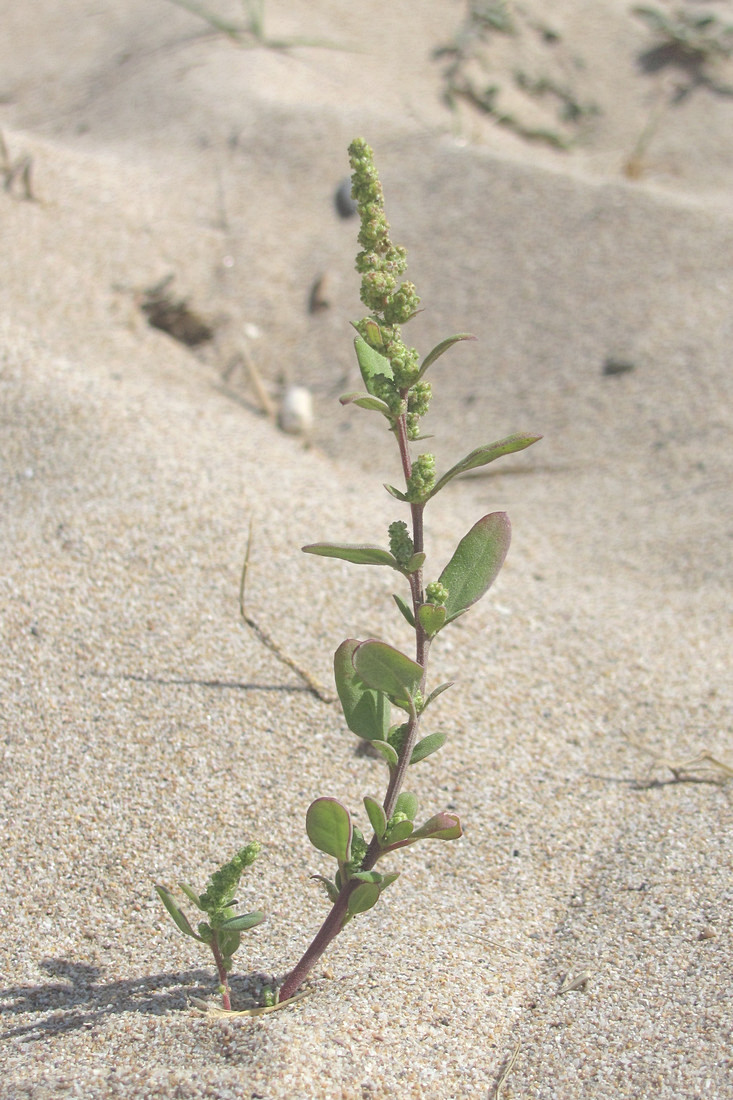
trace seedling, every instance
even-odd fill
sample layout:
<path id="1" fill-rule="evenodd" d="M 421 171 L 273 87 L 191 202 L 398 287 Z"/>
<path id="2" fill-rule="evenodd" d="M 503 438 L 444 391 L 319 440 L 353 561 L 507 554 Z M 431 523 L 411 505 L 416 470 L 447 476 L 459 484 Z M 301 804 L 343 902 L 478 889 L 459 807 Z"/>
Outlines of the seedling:
<path id="1" fill-rule="evenodd" d="M 341 396 L 341 403 L 381 415 L 397 444 L 405 485 L 385 487 L 409 516 L 409 524 L 399 517 L 389 525 L 387 545 L 322 542 L 302 547 L 309 554 L 389 569 L 402 583 L 402 591 L 394 594 L 394 602 L 414 633 L 414 656 L 378 638 L 346 639 L 337 648 L 334 659 L 335 686 L 348 730 L 370 745 L 387 770 L 386 791 L 381 799 L 365 794 L 361 828 L 348 806 L 332 795 L 322 795 L 311 803 L 306 815 L 306 832 L 315 849 L 336 862 L 331 874 L 315 874 L 332 906 L 315 938 L 281 984 L 277 1002 L 289 1002 L 333 939 L 356 917 L 373 908 L 400 873 L 383 864 L 402 849 L 425 840 L 450 841 L 463 835 L 459 815 L 442 809 L 419 818 L 417 798 L 403 787 L 409 769 L 438 751 L 446 740 L 442 730 L 422 735 L 422 719 L 436 698 L 452 686 L 451 682 L 428 686 L 428 656 L 435 638 L 481 599 L 498 575 L 510 544 L 510 521 L 504 512 L 484 514 L 459 540 L 446 565 L 427 574 L 423 519 L 426 505 L 460 475 L 530 446 L 540 437 L 521 433 L 478 447 L 439 475 L 432 453 L 411 454 L 411 445 L 422 439 L 420 423 L 431 403 L 431 385 L 425 375 L 451 347 L 475 337 L 463 332 L 444 339 L 423 358 L 402 340 L 401 327 L 417 315 L 420 300 L 412 283 L 399 280 L 406 270 L 406 251 L 391 241 L 381 186 L 370 147 L 359 138 L 349 146 L 353 191 L 361 221 L 356 266 L 362 277 L 361 299 L 370 313 L 356 324 L 355 349 L 364 389 Z M 209 931 L 195 933 L 165 890 L 157 890 L 180 930 L 212 945 L 227 1003 L 226 965 L 220 966 L 221 934 L 239 933 L 262 919 L 259 913 L 241 917 L 230 916 L 234 886 L 217 900 L 217 922 L 210 915 Z M 258 629 L 244 611 L 244 589 L 249 553 L 242 576 L 240 604 L 245 622 Z M 204 909 L 211 900 L 183 888 L 188 897 Z"/>
<path id="2" fill-rule="evenodd" d="M 255 859 L 260 849 L 258 843 L 251 843 L 212 875 L 203 894 L 199 895 L 188 885 L 179 882 L 180 889 L 199 911 L 208 917 L 208 921 L 200 921 L 195 930 L 168 890 L 160 885 L 156 886 L 156 890 L 176 925 L 182 933 L 209 947 L 213 954 L 218 973 L 224 1010 L 232 1010 L 228 976 L 232 968 L 232 957 L 240 945 L 242 932 L 250 929 L 263 922 L 264 914 L 258 911 L 237 915 L 235 911 L 236 902 L 235 896 L 242 873 Z"/>

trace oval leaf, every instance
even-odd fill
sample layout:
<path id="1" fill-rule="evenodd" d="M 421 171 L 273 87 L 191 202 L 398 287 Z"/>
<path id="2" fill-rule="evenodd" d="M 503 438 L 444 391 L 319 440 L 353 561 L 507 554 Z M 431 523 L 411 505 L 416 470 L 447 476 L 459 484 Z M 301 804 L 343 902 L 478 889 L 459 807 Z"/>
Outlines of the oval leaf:
<path id="1" fill-rule="evenodd" d="M 410 760 L 410 765 L 414 764 L 424 759 L 441 748 L 446 740 L 447 734 L 443 732 L 435 732 L 425 737 L 416 744 L 412 752 Z"/>
<path id="2" fill-rule="evenodd" d="M 446 608 L 435 604 L 428 603 L 421 605 L 418 609 L 418 618 L 423 629 L 426 635 L 430 638 L 434 637 L 446 622 Z"/>
<path id="3" fill-rule="evenodd" d="M 412 793 L 407 791 L 403 791 L 396 800 L 394 808 L 394 813 L 405 813 L 409 819 L 413 822 L 418 810 L 418 801 L 417 796 Z"/>
<path id="4" fill-rule="evenodd" d="M 445 605 L 447 622 L 451 621 L 474 603 L 486 592 L 497 576 L 508 552 L 511 536 L 511 527 L 507 513 L 499 512 L 487 515 L 480 519 L 462 539 L 440 577 L 440 582 L 448 589 L 449 595 Z"/>
<path id="5" fill-rule="evenodd" d="M 389 566 L 401 572 L 401 570 L 394 556 L 388 551 L 376 546 L 357 544 L 344 544 L 318 543 L 307 545 L 301 548 L 304 552 L 320 556 L 337 558 L 355 564 L 382 565 Z"/>
<path id="6" fill-rule="evenodd" d="M 376 835 L 380 840 L 383 836 L 387 826 L 387 819 L 382 805 L 374 799 L 368 796 L 364 796 L 363 802 L 373 830 Z"/>
<path id="7" fill-rule="evenodd" d="M 348 900 L 348 912 L 351 917 L 364 912 L 370 909 L 375 905 L 379 898 L 380 890 L 380 885 L 375 882 L 361 882 L 350 894 Z"/>
<path id="8" fill-rule="evenodd" d="M 420 665 L 392 646 L 377 640 L 370 639 L 357 645 L 353 655 L 353 663 L 358 676 L 374 689 L 383 692 L 398 706 L 409 711 L 413 708 L 411 702 L 423 679 L 424 671 Z"/>
<path id="9" fill-rule="evenodd" d="M 354 342 L 360 370 L 366 388 L 371 396 L 373 392 L 373 381 L 376 376 L 382 376 L 393 380 L 393 370 L 388 359 L 369 346 L 361 336 L 357 336 Z"/>
<path id="10" fill-rule="evenodd" d="M 348 811 L 336 798 L 323 797 L 314 801 L 308 809 L 306 817 L 306 830 L 311 843 L 319 850 L 336 858 L 341 864 L 349 861 L 351 853 L 352 822 Z"/>
<path id="11" fill-rule="evenodd" d="M 499 441 L 477 448 L 453 467 L 437 481 L 427 499 L 433 496 L 443 488 L 453 478 L 469 470 L 486 465 L 504 455 L 522 450 L 542 438 L 541 436 L 532 436 L 525 433 L 517 433 Z"/>
<path id="12" fill-rule="evenodd" d="M 359 643 L 356 639 L 346 639 L 338 648 L 334 656 L 334 673 L 337 690 L 347 725 L 352 732 L 369 741 L 377 740 L 386 741 L 390 720 L 390 709 L 386 695 L 366 685 L 357 674 L 353 662 L 353 655 Z"/>
<path id="13" fill-rule="evenodd" d="M 390 830 L 386 842 L 387 849 L 401 845 L 413 834 L 414 828 L 413 822 L 407 820 L 403 820 L 395 824 Z"/>

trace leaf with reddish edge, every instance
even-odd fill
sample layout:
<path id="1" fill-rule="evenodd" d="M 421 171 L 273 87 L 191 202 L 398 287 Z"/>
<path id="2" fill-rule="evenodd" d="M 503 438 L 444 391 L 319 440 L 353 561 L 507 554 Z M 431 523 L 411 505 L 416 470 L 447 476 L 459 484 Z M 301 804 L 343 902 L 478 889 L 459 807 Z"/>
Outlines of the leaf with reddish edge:
<path id="1" fill-rule="evenodd" d="M 319 850 L 334 857 L 341 863 L 347 863 L 351 857 L 352 822 L 348 811 L 336 798 L 322 797 L 314 801 L 308 809 L 306 817 L 306 830 L 311 843 Z"/>
<path id="2" fill-rule="evenodd" d="M 462 834 L 460 820 L 457 815 L 443 811 L 432 818 L 412 834 L 412 839 L 430 839 L 449 840 L 459 838 Z"/>
<path id="3" fill-rule="evenodd" d="M 440 582 L 449 592 L 445 605 L 447 624 L 481 598 L 491 585 L 500 571 L 509 548 L 511 537 L 511 525 L 506 513 L 498 512 L 482 517 L 460 541 L 450 561 L 441 574 Z"/>
<path id="4" fill-rule="evenodd" d="M 414 830 L 408 838 L 386 844 L 383 850 L 387 852 L 407 846 L 421 839 L 452 840 L 462 836 L 462 829 L 458 815 L 443 812 L 436 815 L 418 829 Z"/>
<path id="5" fill-rule="evenodd" d="M 390 711 L 388 699 L 385 694 L 366 685 L 356 672 L 353 661 L 354 652 L 360 643 L 354 639 L 346 639 L 337 649 L 334 656 L 334 673 L 337 690 L 347 725 L 352 732 L 369 741 L 377 740 L 386 742 L 390 724 Z"/>

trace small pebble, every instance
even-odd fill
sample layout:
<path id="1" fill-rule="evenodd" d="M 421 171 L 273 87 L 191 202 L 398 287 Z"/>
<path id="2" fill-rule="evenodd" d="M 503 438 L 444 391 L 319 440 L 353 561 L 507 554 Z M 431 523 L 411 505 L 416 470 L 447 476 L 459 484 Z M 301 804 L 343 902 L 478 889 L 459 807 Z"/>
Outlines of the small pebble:
<path id="1" fill-rule="evenodd" d="M 280 408 L 279 419 L 280 428 L 286 433 L 296 435 L 304 435 L 309 433 L 313 423 L 313 407 L 312 396 L 309 390 L 305 387 L 297 385 L 292 385 L 285 391 Z"/>

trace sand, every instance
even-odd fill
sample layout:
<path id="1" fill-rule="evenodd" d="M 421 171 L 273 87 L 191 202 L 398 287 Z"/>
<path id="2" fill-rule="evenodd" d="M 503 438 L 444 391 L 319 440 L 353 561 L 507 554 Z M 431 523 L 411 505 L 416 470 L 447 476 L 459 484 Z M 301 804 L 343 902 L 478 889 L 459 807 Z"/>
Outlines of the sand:
<path id="1" fill-rule="evenodd" d="M 558 3 L 551 19 L 535 0 L 511 8 L 517 32 L 481 44 L 461 79 L 495 78 L 514 129 L 465 101 L 446 107 L 444 73 L 467 9 L 455 0 L 406 5 L 267 4 L 266 31 L 273 39 L 308 37 L 338 47 L 246 48 L 170 2 L 35 2 L 32 23 L 17 4 L 3 12 L 0 124 L 5 143 L 0 314 L 2 538 L 0 965 L 1 1098 L 465 1098 L 676 1098 L 733 1098 L 733 802 L 731 726 L 731 314 L 733 223 L 730 63 L 647 56 L 653 35 L 625 3 Z M 458 843 L 417 845 L 390 864 L 403 874 L 374 910 L 348 926 L 314 970 L 301 1003 L 268 1016 L 221 1019 L 196 1012 L 192 997 L 217 1002 L 210 958 L 168 921 L 153 885 L 203 884 L 216 865 L 253 838 L 264 848 L 243 886 L 242 905 L 268 914 L 235 956 L 234 1003 L 251 1006 L 263 980 L 280 980 L 306 947 L 328 909 L 311 876 L 329 868 L 305 837 L 305 810 L 317 795 L 333 794 L 362 816 L 361 797 L 384 792 L 384 766 L 362 754 L 332 701 L 332 652 L 343 638 L 376 635 L 407 646 L 386 573 L 302 555 L 300 545 L 320 540 L 381 542 L 399 509 L 380 485 L 399 476 L 380 418 L 337 403 L 358 382 L 349 321 L 362 315 L 353 263 L 357 222 L 337 216 L 332 196 L 348 171 L 345 146 L 358 133 L 375 147 L 395 239 L 405 244 L 424 310 L 407 332 L 423 352 L 452 331 L 476 333 L 433 367 L 432 446 L 442 469 L 479 444 L 519 430 L 543 434 L 541 443 L 445 490 L 427 513 L 428 550 L 437 575 L 461 535 L 485 511 L 507 510 L 515 530 L 509 558 L 491 594 L 432 647 L 433 682 L 457 681 L 431 711 L 448 744 L 409 776 L 426 816 L 444 807 L 460 814 L 466 832 Z M 150 326 L 142 306 L 167 278 L 166 290 L 215 335 L 193 348 Z M 315 421 L 307 439 L 284 434 L 264 409 L 246 366 L 253 363 L 273 409 L 293 383 L 312 391 Z M 592 105 L 571 128 L 550 101 L 517 86 L 519 60 Z M 238 588 L 250 520 L 255 521 L 247 610 L 325 698 L 239 619 Z M 521 135 L 522 126 L 573 139 L 568 150 Z M 726 17 L 725 5 L 687 3 L 683 11 Z M 214 11 L 241 22 L 242 6 L 211 3 Z M 308 310 L 316 281 L 326 307 Z M 30 157 L 30 199 L 21 175 Z"/>

